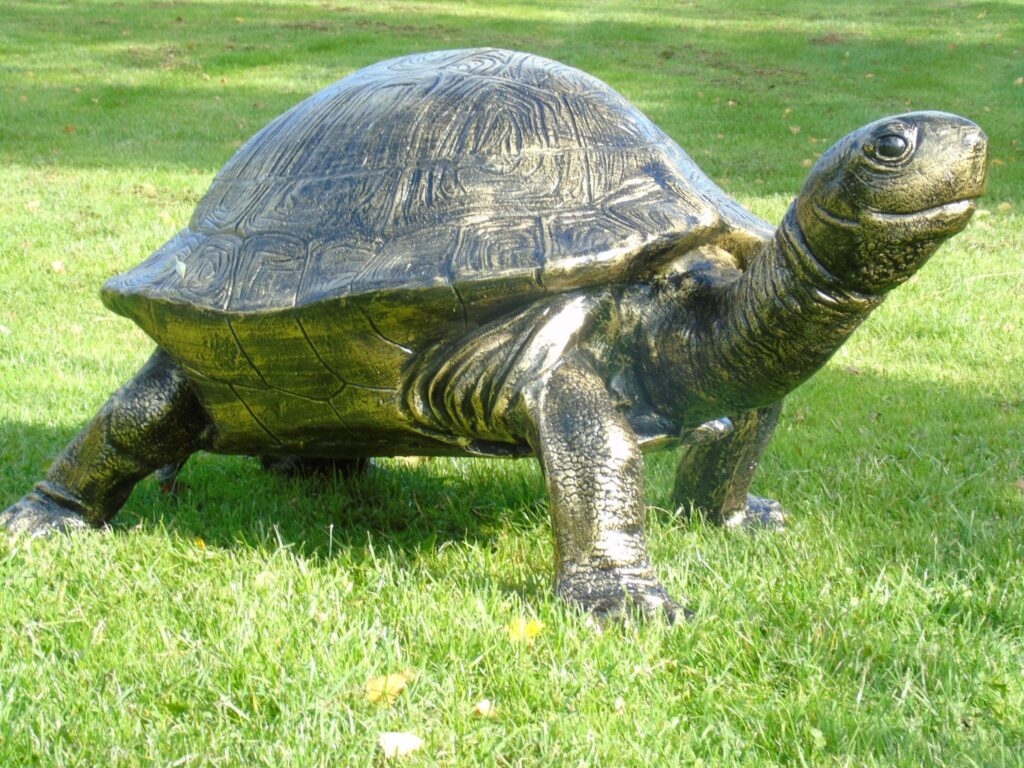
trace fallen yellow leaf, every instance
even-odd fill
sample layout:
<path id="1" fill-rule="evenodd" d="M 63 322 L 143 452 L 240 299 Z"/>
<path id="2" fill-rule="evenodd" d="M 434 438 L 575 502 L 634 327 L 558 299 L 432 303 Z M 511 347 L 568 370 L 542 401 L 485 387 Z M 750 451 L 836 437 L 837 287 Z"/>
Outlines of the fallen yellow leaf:
<path id="1" fill-rule="evenodd" d="M 390 704 L 394 702 L 406 687 L 408 682 L 413 679 L 414 673 L 411 669 L 400 672 L 394 673 L 379 677 L 368 679 L 365 684 L 366 696 L 371 703 L 379 703 Z"/>
<path id="2" fill-rule="evenodd" d="M 403 757 L 408 755 L 422 747 L 424 743 L 420 737 L 410 732 L 385 732 L 380 735 L 378 743 L 384 754 L 385 758 Z"/>
<path id="3" fill-rule="evenodd" d="M 536 619 L 526 619 L 521 617 L 513 620 L 508 627 L 508 633 L 510 638 L 516 642 L 521 642 L 531 645 L 535 642 L 536 637 L 544 630 L 544 624 Z"/>
<path id="4" fill-rule="evenodd" d="M 488 718 L 497 716 L 496 707 L 492 701 L 488 699 L 483 699 L 474 706 L 473 712 L 476 716 Z"/>

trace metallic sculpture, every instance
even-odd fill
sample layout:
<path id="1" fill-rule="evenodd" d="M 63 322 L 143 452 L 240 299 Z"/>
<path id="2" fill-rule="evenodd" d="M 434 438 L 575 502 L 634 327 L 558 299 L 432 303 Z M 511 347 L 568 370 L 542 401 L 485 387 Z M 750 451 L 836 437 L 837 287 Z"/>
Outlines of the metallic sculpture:
<path id="1" fill-rule="evenodd" d="M 55 461 L 43 482 L 0 516 L 7 529 L 35 534 L 110 521 L 141 477 L 168 466 L 175 470 L 196 450 L 261 455 L 271 464 L 328 466 L 357 472 L 369 457 L 395 455 L 538 456 L 547 480 L 555 540 L 557 592 L 599 614 L 615 614 L 628 605 L 671 618 L 682 611 L 654 577 L 643 533 L 642 450 L 684 444 L 675 497 L 720 523 L 771 525 L 781 517 L 779 505 L 747 494 L 757 460 L 772 432 L 782 398 L 819 368 L 890 290 L 915 272 L 943 240 L 964 228 L 986 183 L 986 137 L 976 125 L 952 114 L 920 112 L 879 120 L 843 138 L 822 157 L 776 231 L 729 199 L 672 140 L 606 84 L 572 68 L 524 53 L 482 49 L 409 56 L 368 67 L 312 96 L 261 130 L 224 166 L 187 226 L 143 264 L 105 283 L 105 305 L 139 324 L 159 345 L 155 354 Z"/>

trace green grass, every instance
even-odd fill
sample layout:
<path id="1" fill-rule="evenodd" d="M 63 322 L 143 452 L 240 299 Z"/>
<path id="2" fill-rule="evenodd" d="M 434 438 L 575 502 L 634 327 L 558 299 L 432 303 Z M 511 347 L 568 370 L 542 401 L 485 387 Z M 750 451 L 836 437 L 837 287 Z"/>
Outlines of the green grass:
<path id="1" fill-rule="evenodd" d="M 982 2 L 583 2 L 53 2 L 6 1 L 0 38 L 0 508 L 20 497 L 44 471 L 48 461 L 146 357 L 152 345 L 140 331 L 101 308 L 100 282 L 144 258 L 183 224 L 212 176 L 242 141 L 284 109 L 337 78 L 385 57 L 434 48 L 493 45 L 531 50 L 586 69 L 614 85 L 678 140 L 713 177 L 753 211 L 777 221 L 817 153 L 860 123 L 909 108 L 954 111 L 979 121 L 991 137 L 990 192 L 974 222 L 876 313 L 823 371 L 790 397 L 755 488 L 786 503 L 794 523 L 786 534 L 751 538 L 680 522 L 667 512 L 673 456 L 648 458 L 649 532 L 658 570 L 672 593 L 689 597 L 699 617 L 685 627 L 627 626 L 596 632 L 551 596 L 550 536 L 540 475 L 533 462 L 434 461 L 418 467 L 390 461 L 353 483 L 281 481 L 242 458 L 199 455 L 185 471 L 192 492 L 178 504 L 144 481 L 109 532 L 0 546 L 0 766 L 327 766 L 380 764 L 376 741 L 383 730 L 415 731 L 427 742 L 408 765 L 587 766 L 1024 766 L 1024 493 L 1013 484 L 1024 476 L 1024 84 L 1024 2 Z M 417 676 L 391 707 L 365 701 L 365 680 L 410 667 Z M 506 626 L 522 615 L 546 624 L 532 647 L 511 641 Z M 495 718 L 473 717 L 473 705 L 485 697 L 497 703 Z"/>

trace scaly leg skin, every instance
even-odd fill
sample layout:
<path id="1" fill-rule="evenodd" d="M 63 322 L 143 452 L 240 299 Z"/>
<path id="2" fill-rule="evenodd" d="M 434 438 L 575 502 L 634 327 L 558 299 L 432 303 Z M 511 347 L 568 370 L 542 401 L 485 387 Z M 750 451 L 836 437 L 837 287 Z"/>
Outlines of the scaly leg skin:
<path id="1" fill-rule="evenodd" d="M 105 524 L 117 513 L 138 481 L 161 467 L 180 464 L 192 453 L 208 445 L 212 427 L 186 376 L 167 354 L 158 349 L 135 377 L 115 393 L 95 417 L 55 460 L 44 479 L 31 492 L 0 514 L 0 525 L 10 532 L 35 536 Z"/>
<path id="2" fill-rule="evenodd" d="M 682 450 L 673 495 L 675 506 L 687 511 L 691 506 L 713 524 L 750 530 L 783 528 L 787 516 L 778 502 L 749 494 L 749 489 L 761 456 L 769 441 L 781 410 L 781 402 L 774 405 L 746 412 L 732 420 L 735 429 L 718 439 L 686 445 Z"/>
<path id="3" fill-rule="evenodd" d="M 541 462 L 549 494 L 556 553 L 556 590 L 561 597 L 594 613 L 599 619 L 615 618 L 635 609 L 648 616 L 662 615 L 671 622 L 690 613 L 668 595 L 653 573 L 644 536 L 643 460 L 634 434 L 625 418 L 615 410 L 602 381 L 582 363 L 569 360 L 532 389 L 525 400 L 533 428 L 532 444 Z"/>

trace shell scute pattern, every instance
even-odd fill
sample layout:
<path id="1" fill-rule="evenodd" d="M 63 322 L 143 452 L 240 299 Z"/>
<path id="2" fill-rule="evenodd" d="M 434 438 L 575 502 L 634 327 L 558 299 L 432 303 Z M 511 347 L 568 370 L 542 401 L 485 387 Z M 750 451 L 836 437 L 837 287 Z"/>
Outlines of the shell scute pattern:
<path id="1" fill-rule="evenodd" d="M 181 328 L 182 320 L 180 311 L 176 306 L 162 302 L 152 302 L 145 310 L 145 319 L 156 328 L 168 328 L 177 331 L 164 334 L 160 342 L 163 348 L 186 367 L 209 379 L 257 387 L 267 386 L 260 372 L 253 367 L 248 356 L 239 344 L 225 315 L 208 311 L 196 311 L 189 314 L 187 329 Z"/>
<path id="2" fill-rule="evenodd" d="M 315 343 L 311 341 L 303 324 L 295 317 L 276 319 L 272 328 L 268 328 L 268 318 L 259 315 L 234 317 L 229 322 L 236 341 L 256 371 L 265 386 L 312 399 L 326 400 L 338 393 L 347 382 L 325 362 Z M 275 360 L 273 365 L 262 364 L 266 360 Z"/>
<path id="3" fill-rule="evenodd" d="M 182 266 L 167 274 L 165 282 L 179 281 L 181 291 L 198 304 L 217 309 L 227 309 L 230 303 L 235 273 L 239 265 L 238 257 L 244 241 L 236 235 L 225 233 L 218 233 L 199 241 L 189 252 L 177 255 L 177 263 Z"/>
<path id="4" fill-rule="evenodd" d="M 309 261 L 298 291 L 300 304 L 313 305 L 320 301 L 345 295 L 353 281 L 377 261 L 378 256 L 372 243 L 365 243 L 329 240 L 311 242 Z"/>
<path id="5" fill-rule="evenodd" d="M 682 154 L 663 133 L 605 84 L 577 70 L 532 56 L 501 51 L 467 51 L 409 57 L 379 64 L 344 79 L 289 111 L 250 140 L 222 170 L 193 217 L 192 230 L 209 236 L 229 234 L 245 238 L 283 231 L 309 242 L 308 263 L 291 271 L 312 287 L 322 274 L 333 291 L 260 291 L 258 281 L 233 287 L 231 311 L 275 310 L 334 296 L 380 290 L 382 277 L 395 280 L 394 288 L 425 285 L 414 277 L 446 264 L 475 261 L 476 255 L 423 248 L 422 229 L 443 224 L 460 236 L 444 244 L 450 249 L 492 241 L 499 215 L 541 217 L 561 211 L 652 209 L 652 218 L 619 216 L 627 225 L 638 227 L 615 245 L 628 247 L 652 232 L 651 227 L 681 229 L 692 210 L 677 216 L 683 186 L 683 206 L 713 211 L 712 203 L 687 190 L 686 169 L 676 167 Z M 479 279 L 490 280 L 493 268 L 530 273 L 557 254 L 514 248 L 523 226 L 516 224 L 499 260 L 486 258 Z M 338 281 L 337 274 L 356 272 L 331 263 L 345 248 L 331 247 L 333 239 L 361 253 L 372 244 L 378 250 L 377 263 L 355 273 L 351 282 Z M 180 293 L 172 277 L 157 289 L 163 299 L 226 309 Z M 393 270 L 392 263 L 418 250 L 423 270 Z M 224 264 L 220 280 L 245 279 L 253 267 L 237 271 Z M 458 279 L 472 279 L 464 269 Z"/>
<path id="6" fill-rule="evenodd" d="M 249 311 L 259 311 L 268 305 L 294 306 L 298 290 L 303 281 L 303 274 L 307 265 L 307 243 L 296 237 L 282 233 L 264 233 L 246 239 L 238 256 L 228 308 L 231 315 L 243 314 Z"/>

